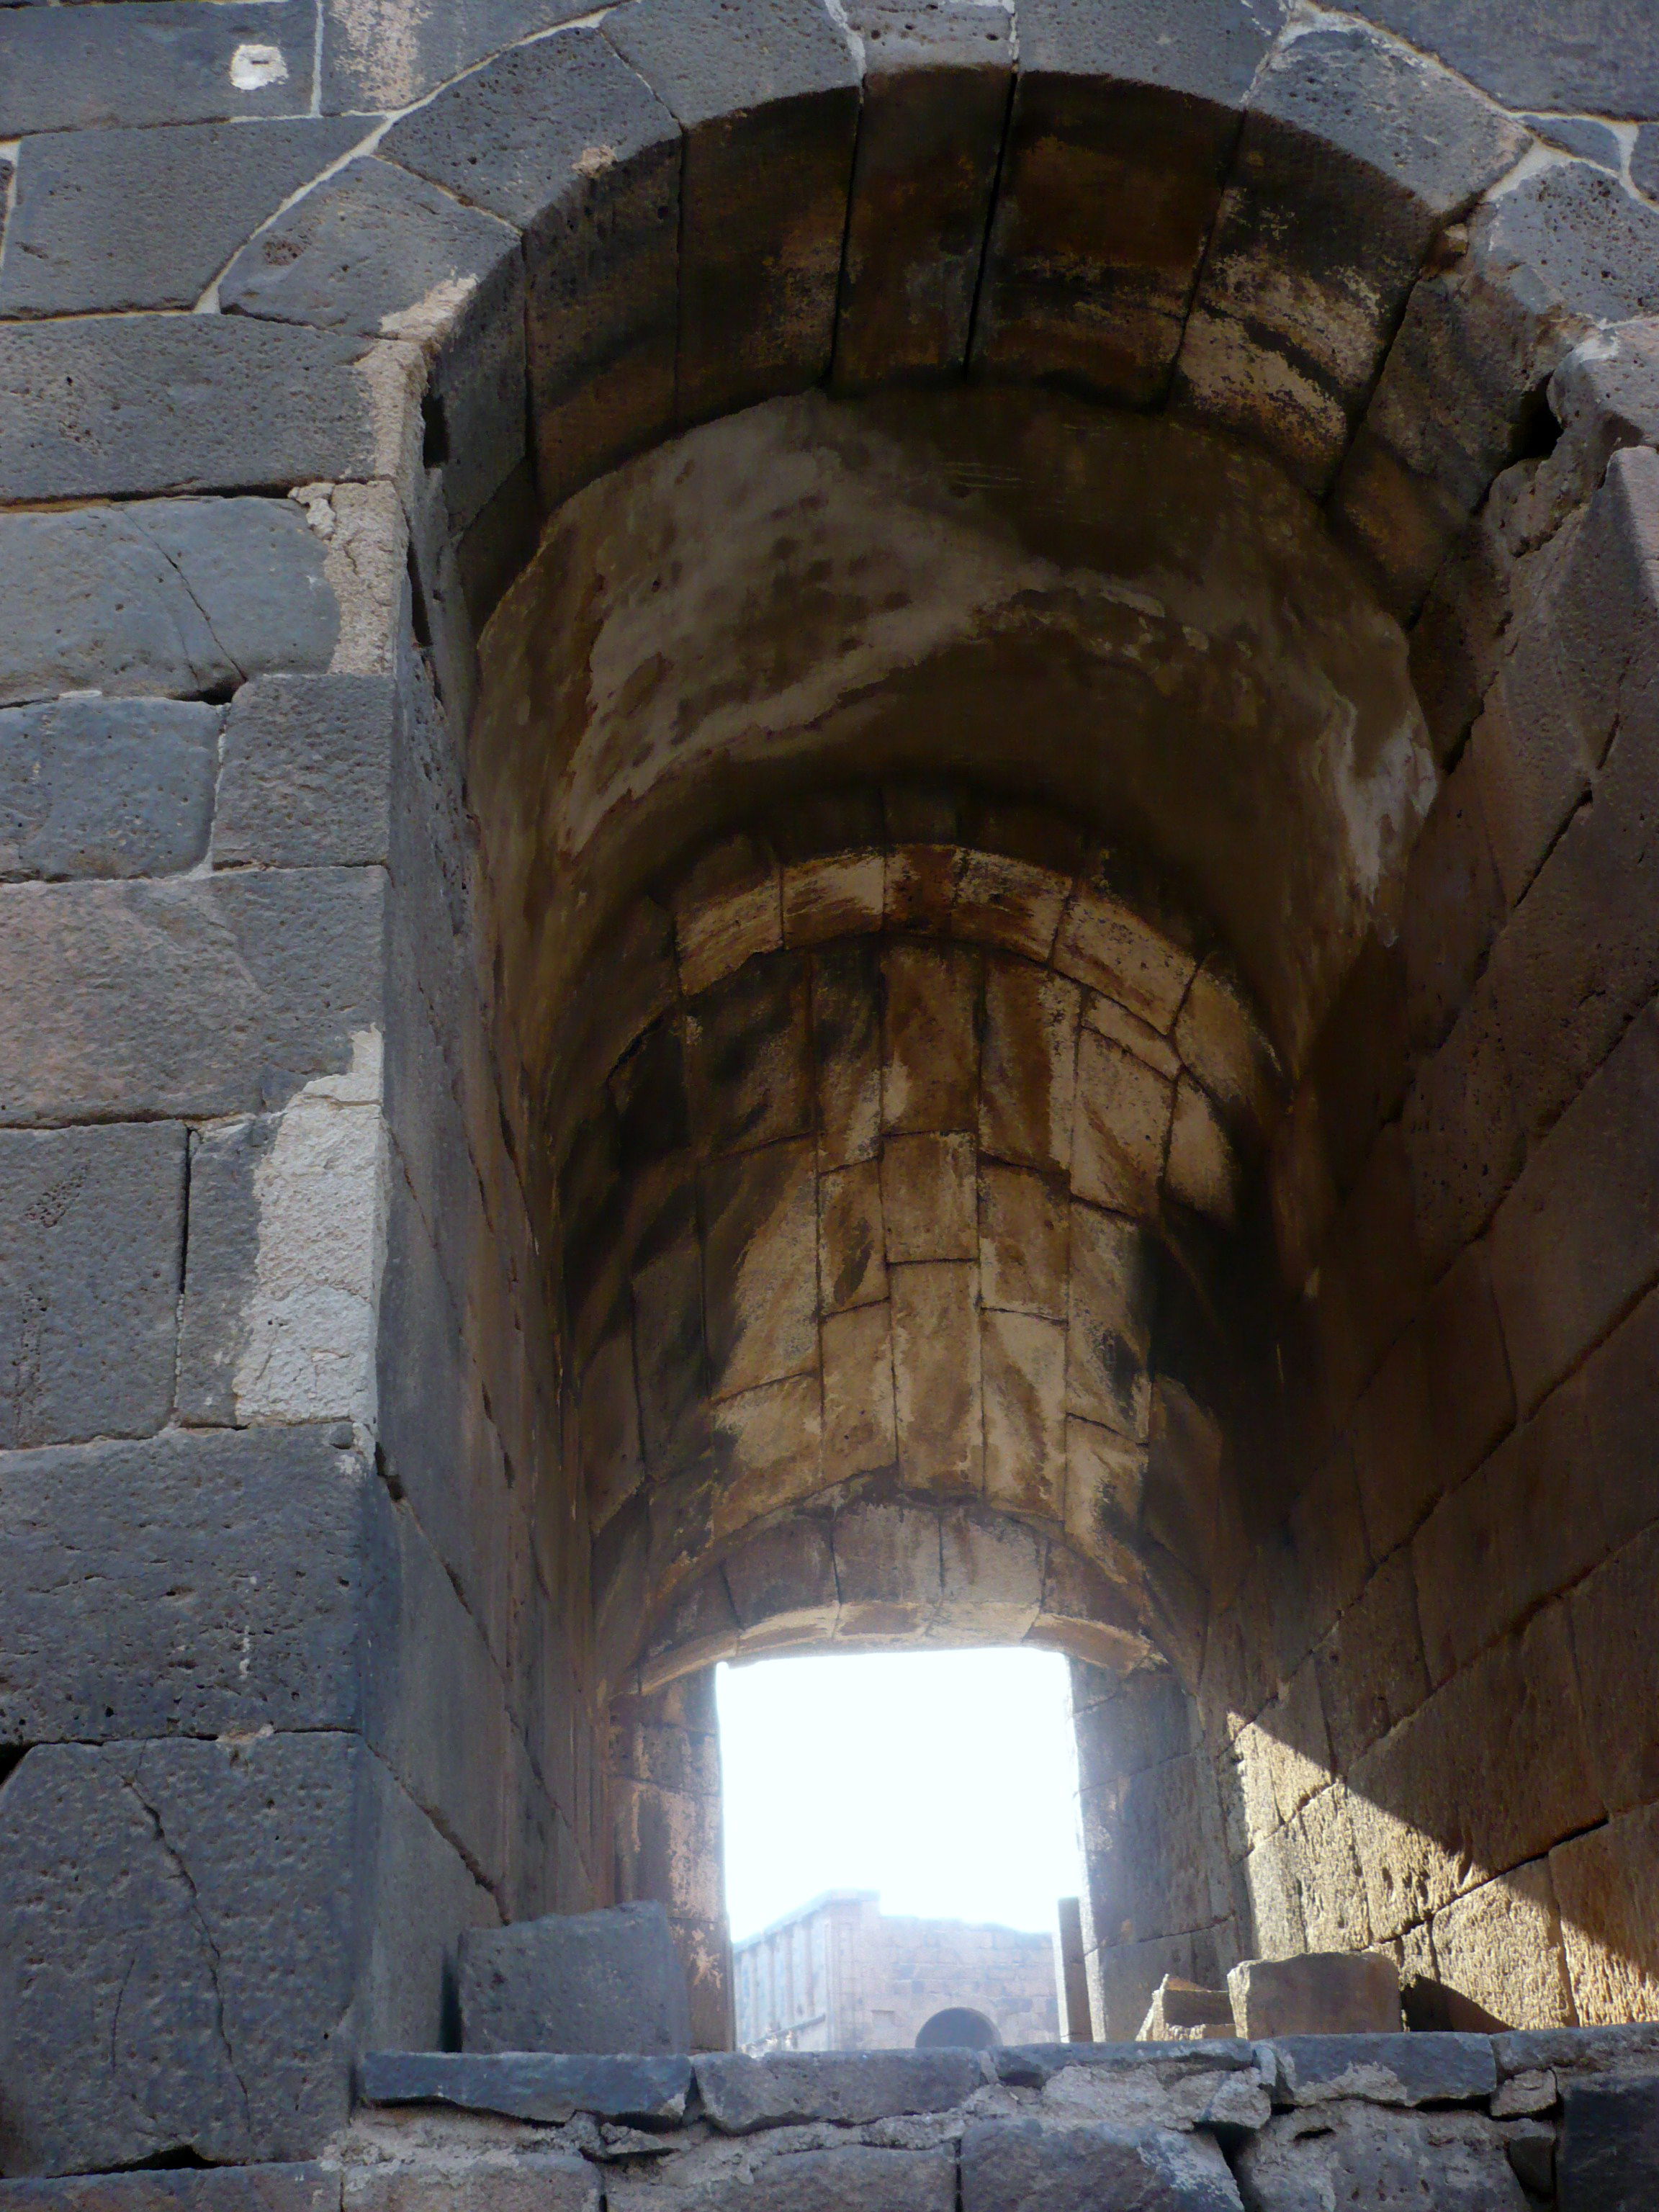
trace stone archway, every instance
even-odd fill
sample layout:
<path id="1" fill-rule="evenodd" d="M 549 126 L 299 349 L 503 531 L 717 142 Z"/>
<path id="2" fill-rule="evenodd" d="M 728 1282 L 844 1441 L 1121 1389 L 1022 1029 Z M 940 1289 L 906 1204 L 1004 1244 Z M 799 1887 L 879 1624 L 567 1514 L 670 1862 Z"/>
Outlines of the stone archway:
<path id="1" fill-rule="evenodd" d="M 1024 383 L 1190 422 L 1262 451 L 1370 576 L 1378 616 L 1401 624 L 1443 786 L 1414 848 L 1405 820 L 1332 964 L 1293 1012 L 1228 926 L 1291 1091 L 1236 1238 L 1212 1239 L 1223 1334 L 1262 1392 L 1249 1480 L 1173 1496 L 1161 1537 L 1202 1630 L 1166 1668 L 1095 1683 L 1095 1969 L 1103 2018 L 1208 1942 L 1372 1944 L 1528 2019 L 1616 2017 L 1653 2002 L 1650 1729 L 1629 1697 L 1650 1572 L 1653 1194 L 1638 1149 L 1655 1084 L 1645 800 L 1653 591 L 1652 206 L 1607 168 L 1557 150 L 1452 71 L 1371 27 L 1194 4 L 1152 46 L 1119 10 L 1022 0 L 1018 59 L 997 10 L 940 9 L 905 31 L 872 9 L 855 37 L 807 0 L 696 10 L 648 0 L 434 76 L 413 27 L 395 57 L 325 61 L 402 112 L 329 149 L 204 288 L 6 328 L 5 684 L 68 813 L 29 815 L 5 916 L 14 974 L 0 1040 L 7 1120 L 33 1322 L 4 1472 L 26 1630 L 9 1677 L 0 1863 L 26 1972 L 0 2016 L 7 2163 L 27 2171 L 307 2155 L 343 2112 L 355 2047 L 437 2039 L 445 1950 L 468 1922 L 594 1902 L 615 1878 L 580 1386 L 564 1305 L 559 1117 L 619 1064 L 564 1021 L 573 948 L 602 1013 L 620 975 L 647 975 L 644 892 L 674 854 L 620 835 L 605 930 L 562 932 L 521 854 L 545 826 L 503 786 L 475 844 L 477 639 L 556 507 L 671 434 L 817 385 L 848 395 L 896 377 Z M 111 823 L 89 805 L 88 741 L 112 764 L 163 754 L 177 809 Z M 685 858 L 780 794 L 688 778 Z M 1010 729 L 988 797 L 1067 804 Z M 1127 1571 L 1075 1619 L 1140 1637 Z M 1237 1531 L 1224 1574 L 1198 1556 L 1218 1525 Z M 279 76 L 215 70 L 276 107 Z"/>

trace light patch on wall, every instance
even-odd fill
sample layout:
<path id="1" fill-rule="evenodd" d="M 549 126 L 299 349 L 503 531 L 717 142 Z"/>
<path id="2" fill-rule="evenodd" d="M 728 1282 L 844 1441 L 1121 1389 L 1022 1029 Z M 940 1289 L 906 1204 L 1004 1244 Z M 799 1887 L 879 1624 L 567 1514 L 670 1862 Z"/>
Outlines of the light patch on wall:
<path id="1" fill-rule="evenodd" d="M 375 1413 L 375 1318 L 384 1248 L 385 1129 L 380 1109 L 382 1047 L 378 1028 L 355 1032 L 351 1064 L 344 1073 L 318 1076 L 304 1085 L 283 1110 L 274 1140 L 253 1174 L 258 1224 L 254 1281 L 243 1316 L 245 1338 L 234 1375 L 234 1409 L 238 1423 L 348 1418 L 370 1423 Z"/>
<path id="2" fill-rule="evenodd" d="M 289 71 L 284 57 L 278 47 L 264 43 L 245 42 L 234 48 L 230 64 L 231 82 L 238 90 L 252 90 L 288 80 Z"/>
<path id="3" fill-rule="evenodd" d="M 1019 1648 L 788 1658 L 718 1668 L 727 1899 L 732 1936 L 738 1941 L 831 1888 L 878 1890 L 884 1912 L 994 1922 L 1040 1932 L 1053 1928 L 1057 1897 L 1079 1894 L 1082 1879 L 1076 1808 L 1077 1774 L 1066 1661 L 1055 1653 Z"/>

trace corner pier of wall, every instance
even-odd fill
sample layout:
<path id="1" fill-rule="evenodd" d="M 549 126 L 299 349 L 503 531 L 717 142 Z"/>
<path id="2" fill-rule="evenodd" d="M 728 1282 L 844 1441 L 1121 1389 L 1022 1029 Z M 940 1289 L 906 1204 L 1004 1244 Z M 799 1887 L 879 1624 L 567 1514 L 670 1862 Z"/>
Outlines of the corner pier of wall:
<path id="1" fill-rule="evenodd" d="M 1348 14 L 1188 1 L 534 0 L 516 44 L 483 2 L 367 12 L 341 0 L 0 8 L 0 142 L 15 149 L 0 261 L 0 2164 L 22 2200 L 149 2210 L 249 2197 L 324 2211 L 466 2141 L 491 2178 L 702 2202 L 750 2187 L 991 2207 L 1156 2136 L 1157 2185 L 1272 2203 L 1381 2136 L 1444 2179 L 1565 2192 L 1576 2113 L 1643 2114 L 1648 2044 L 1613 2025 L 1659 2007 L 1659 92 L 1601 55 L 1390 1 Z M 1252 1950 L 1385 1948 L 1413 1977 L 1525 2026 L 1411 2093 L 1417 2058 L 1364 2053 L 1322 2099 L 1297 2055 L 1101 2057 L 854 2119 L 807 2087 L 775 2129 L 575 2108 L 556 2148 L 507 2122 L 351 2116 L 365 2053 L 440 2049 L 461 1929 L 668 1888 L 700 1960 L 698 2042 L 724 2034 L 718 1792 L 699 1668 L 751 1640 L 923 1643 L 997 1621 L 1068 1650 L 1085 1682 L 1092 1972 L 1099 2017 L 1117 2027 L 1164 1976 Z M 830 961 L 787 917 L 850 892 L 872 974 L 955 964 L 960 1095 L 927 1127 L 877 1116 L 856 1159 L 804 1088 L 789 1189 L 801 1280 L 817 1279 L 825 1187 L 910 1187 L 889 1152 L 941 1167 L 879 1264 L 956 1271 L 963 1450 L 920 1456 L 893 1378 L 856 1468 L 823 1456 L 835 1343 L 899 1344 L 906 1296 L 813 1296 L 779 1367 L 727 1369 L 741 1332 L 710 1328 L 707 1199 L 761 1179 L 746 1133 L 671 1145 L 629 1115 L 626 1045 L 788 1010 Z M 614 493 L 684 493 L 701 455 L 757 452 L 781 564 L 835 468 L 900 452 L 863 543 L 913 562 L 901 616 L 947 566 L 1007 657 L 963 658 L 951 714 L 884 737 L 852 652 L 805 721 L 753 711 L 723 751 L 730 689 L 651 686 L 649 550 Z M 1352 598 L 1402 690 L 1373 750 L 1355 697 L 1308 647 L 1310 599 L 1262 593 L 1295 684 L 1252 690 L 1255 632 L 1189 617 L 1172 556 L 1154 580 L 1117 542 L 1121 511 L 1066 505 L 1090 454 L 1202 451 Z M 1021 1179 L 1126 1249 L 1204 1255 L 1170 1268 L 1156 1328 L 1073 1328 L 1075 1268 L 1034 1296 L 988 1291 L 985 1191 Z M 984 1076 L 997 993 L 1013 976 L 1155 1103 L 1150 1126 L 1052 1117 L 1011 1159 Z M 902 384 L 987 423 L 1095 412 L 1103 434 L 1053 439 L 1041 498 L 1005 451 L 912 467 L 917 448 L 870 428 Z M 1022 714 L 1007 671 L 1129 665 L 1166 715 Z M 1240 763 L 1310 701 L 1300 788 L 1327 812 L 1229 814 Z M 723 881 L 741 958 L 700 978 L 673 896 L 699 858 L 751 840 Z M 1080 910 L 1144 952 L 1161 913 L 1166 995 L 1064 971 Z M 1205 975 L 1272 1081 L 1242 1114 L 1182 1013 Z M 1171 1326 L 1250 1315 L 1248 1395 L 1165 1362 Z M 1302 928 L 1310 824 L 1346 824 L 1340 930 Z M 511 651 L 556 636 L 521 724 L 482 714 Z M 810 635 L 836 641 L 835 594 L 809 560 L 768 665 Z M 638 1379 L 641 1344 L 683 1355 L 693 1451 Z M 1182 822 L 1267 858 L 1230 912 Z M 932 918 L 890 908 L 906 853 L 949 854 Z M 580 1231 L 571 1165 L 583 1129 L 621 1147 Z M 1133 723 L 1168 781 L 1107 821 Z M 1018 1410 L 988 1475 L 985 1346 Z M 799 798 L 860 786 L 864 825 L 851 842 Z M 683 1263 L 683 1336 L 653 1338 L 648 1294 Z M 1100 525 L 1098 559 L 1062 562 L 1041 532 Z M 1137 887 L 1168 862 L 1194 896 L 1177 913 Z M 918 834 L 902 787 L 932 781 L 944 828 Z M 1021 810 L 1070 811 L 1071 860 Z"/>

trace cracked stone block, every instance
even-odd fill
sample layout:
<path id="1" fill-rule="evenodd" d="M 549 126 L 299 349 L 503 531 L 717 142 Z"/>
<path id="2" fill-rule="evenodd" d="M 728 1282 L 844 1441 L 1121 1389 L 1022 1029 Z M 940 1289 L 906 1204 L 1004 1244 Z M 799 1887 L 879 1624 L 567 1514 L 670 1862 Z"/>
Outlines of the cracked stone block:
<path id="1" fill-rule="evenodd" d="M 676 118 L 685 137 L 680 208 L 680 295 L 676 387 L 678 414 L 693 420 L 818 382 L 830 367 L 860 98 L 859 71 L 844 31 L 826 12 L 801 0 L 759 0 L 744 9 L 689 18 L 669 0 L 646 0 L 606 23 L 606 36 Z M 750 186 L 759 172 L 772 179 L 772 190 L 757 197 Z"/>
<path id="2" fill-rule="evenodd" d="M 255 124 L 201 124 L 161 129 L 118 130 L 33 139 L 20 152 L 6 261 L 0 273 L 0 313 L 15 316 L 191 307 L 252 232 L 304 184 L 345 153 L 362 133 L 358 120 L 305 117 Z"/>
<path id="3" fill-rule="evenodd" d="M 864 42 L 863 100 L 836 342 L 835 383 L 848 389 L 889 381 L 896 374 L 958 370 L 963 366 L 1008 100 L 1012 22 L 1001 11 L 957 0 L 921 18 L 888 0 L 863 0 L 848 19 Z"/>
<path id="4" fill-rule="evenodd" d="M 547 1917 L 498 1929 L 471 1929 L 461 1937 L 458 1981 L 463 2050 L 469 2052 L 627 2052 L 647 2056 L 682 2052 L 689 2048 L 690 2026 L 685 1979 L 663 1905 L 644 1900 L 586 1914 Z"/>
<path id="5" fill-rule="evenodd" d="M 217 763 L 222 710 L 204 704 L 155 699 L 116 701 L 100 698 L 61 700 L 0 711 L 0 880 L 81 877 L 128 878 L 180 872 L 198 862 L 206 850 Z"/>
<path id="6" fill-rule="evenodd" d="M 357 2033 L 368 2042 L 435 2043 L 446 1948 L 464 1923 L 495 1917 L 495 1906 L 378 1760 L 350 1734 L 257 1732 L 247 1737 L 32 1748 L 0 1793 L 1 2075 L 7 2086 L 0 2148 L 9 2174 L 52 2173 L 191 2156 L 216 2164 L 306 2158 L 346 2120 L 352 2037 L 340 2021 L 355 2000 Z"/>
<path id="7" fill-rule="evenodd" d="M 325 550 L 295 504 L 240 497 L 222 501 L 161 501 L 115 507 L 89 507 L 58 513 L 12 513 L 0 519 L 0 596 L 13 612 L 0 647 L 0 702 L 22 702 L 75 690 L 188 696 L 228 692 L 244 678 L 271 668 L 326 669 L 339 635 L 338 611 L 324 574 Z"/>
<path id="8" fill-rule="evenodd" d="M 1019 19 L 1019 72 L 985 268 L 974 359 L 993 375 L 1050 377 L 1131 405 L 1160 401 L 1180 343 L 1187 306 L 1237 135 L 1238 112 L 1277 30 L 1281 11 L 1215 0 L 1185 11 L 1174 24 L 1149 14 L 1075 9 L 1059 0 L 1041 0 Z"/>
<path id="9" fill-rule="evenodd" d="M 184 1222 L 185 1133 L 179 1124 L 164 1122 L 0 1133 L 0 1449 L 72 1442 L 93 1437 L 145 1435 L 165 1424 L 173 1397 L 176 1316 Z"/>
<path id="10" fill-rule="evenodd" d="M 1406 295 L 1437 232 L 1520 158 L 1528 142 L 1523 128 L 1489 106 L 1461 82 L 1361 25 L 1316 28 L 1273 55 L 1255 85 L 1177 365 L 1177 389 L 1201 416 L 1243 430 L 1276 448 L 1297 478 L 1317 493 L 1340 458 L 1354 415 L 1364 400 Z"/>

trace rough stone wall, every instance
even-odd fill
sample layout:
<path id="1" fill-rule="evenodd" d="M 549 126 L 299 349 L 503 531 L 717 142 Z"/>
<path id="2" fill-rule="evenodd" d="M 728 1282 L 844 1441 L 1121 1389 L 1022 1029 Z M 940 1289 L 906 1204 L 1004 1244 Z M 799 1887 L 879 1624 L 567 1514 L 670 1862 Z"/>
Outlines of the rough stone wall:
<path id="1" fill-rule="evenodd" d="M 1208 1641 L 1200 1698 L 1211 1743 L 1245 1745 L 1222 1802 L 1255 1924 L 1310 1936 L 1306 1899 L 1346 1900 L 1337 1934 L 1457 1950 L 1467 1925 L 1561 1927 L 1575 2007 L 1648 2003 L 1650 1729 L 1628 1719 L 1648 1661 L 1644 1325 L 1655 1237 L 1644 1161 L 1655 936 L 1644 875 L 1646 586 L 1596 586 L 1617 651 L 1575 648 L 1571 549 L 1616 545 L 1652 447 L 1653 179 L 1648 46 L 1484 8 L 1384 12 L 1495 97 L 1367 26 L 1195 0 L 1154 46 L 1134 10 L 1021 0 L 1018 63 L 991 12 L 941 13 L 937 43 L 849 38 L 809 0 L 703 12 L 657 0 L 496 53 L 568 9 L 362 12 L 351 0 L 0 9 L 0 140 L 14 150 L 0 277 L 0 695 L 6 822 L 0 904 L 0 1146 L 4 1146 L 6 1779 L 0 1805 L 6 2162 L 32 2168 L 309 2150 L 339 2116 L 357 2043 L 439 2033 L 444 1939 L 468 1917 L 603 1892 L 599 1763 L 551 1622 L 581 1648 L 589 1571 L 575 1491 L 538 1485 L 558 1437 L 539 1327 L 528 1243 L 555 1215 L 519 1052 L 533 988 L 473 1018 L 402 950 L 401 756 L 424 717 L 408 637 L 424 638 L 453 737 L 468 721 L 475 635 L 553 502 L 629 451 L 720 410 L 879 364 L 1054 380 L 1108 402 L 1174 403 L 1278 453 L 1417 629 L 1449 779 L 1421 879 L 1480 817 L 1497 886 L 1451 900 L 1443 976 L 1405 939 L 1363 957 L 1286 1127 L 1287 1278 L 1317 1328 L 1283 1333 L 1297 1445 L 1251 1495 L 1250 1550 Z M 1577 530 L 1498 500 L 1472 551 L 1454 550 L 1498 472 L 1548 430 L 1545 387 L 1577 346 L 1550 399 L 1593 513 Z M 1330 1881 L 1360 1805 L 1381 1841 L 1354 1881 Z M 1394 1424 L 1393 1471 L 1368 1522 L 1367 1455 Z M 463 1135 L 420 1163 L 447 1082 Z M 1457 932 L 1484 913 L 1494 934 L 1486 968 Z M 921 131 L 960 115 L 957 165 Z M 451 1410 L 410 1410 L 438 1365 Z M 488 1516 L 526 1531 L 503 1569 Z"/>
<path id="2" fill-rule="evenodd" d="M 955 842 L 972 815 L 948 793 L 890 791 L 799 810 L 787 836 L 721 845 L 670 895 L 678 989 L 621 1060 L 574 1144 L 560 1183 L 582 1473 L 593 1530 L 600 1658 L 613 1677 L 645 1651 L 672 1651 L 677 1599 L 706 1638 L 730 1585 L 708 1566 L 781 1515 L 875 1480 L 916 1500 L 968 1499 L 1029 1528 L 1099 1583 L 1097 1650 L 1132 1651 L 1156 1620 L 1170 1641 L 1196 1637 L 1184 1587 L 1162 1586 L 1124 1541 L 1140 1525 L 1149 1435 L 1177 1419 L 1151 1368 L 1158 1257 L 1148 1224 L 1169 1215 L 1230 1226 L 1275 1107 L 1276 1063 L 1237 979 L 1170 912 L 1151 923 L 1127 902 L 1109 860 L 1035 811 L 980 825 L 1018 854 Z M 970 1585 L 934 1632 L 1054 1640 L 1059 1621 L 1034 1575 L 1024 1609 Z M 827 1631 L 856 1642 L 915 1632 L 842 1591 Z"/>
<path id="3" fill-rule="evenodd" d="M 1650 1153 L 1657 925 L 1650 876 L 1654 653 L 1659 643 L 1659 466 L 1645 446 L 1606 453 L 1654 421 L 1654 385 L 1627 358 L 1556 387 L 1568 434 L 1553 459 L 1505 476 L 1419 624 L 1420 679 L 1449 772 L 1412 864 L 1399 939 L 1367 948 L 1316 1048 L 1278 1141 L 1272 1180 L 1284 1274 L 1294 1297 L 1279 1354 L 1288 1381 L 1283 1465 L 1293 1496 L 1284 1518 L 1267 1512 L 1212 1626 L 1199 1702 L 1219 1771 L 1237 1923 L 1267 1953 L 1374 1944 L 1498 2018 L 1528 2027 L 1643 2017 L 1659 2005 L 1655 1929 L 1651 1686 L 1638 1618 L 1653 1586 L 1658 1239 Z"/>
<path id="4" fill-rule="evenodd" d="M 665 1906 L 686 1975 L 694 2050 L 723 2050 L 732 2046 L 733 2008 L 731 1947 L 726 1911 L 720 1760 L 714 1669 L 678 1678 L 654 1693 L 620 1696 L 611 1702 L 608 1811 L 614 1850 L 613 1902 L 652 1899 Z"/>

